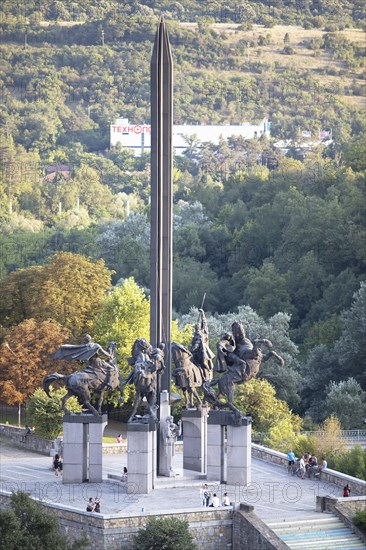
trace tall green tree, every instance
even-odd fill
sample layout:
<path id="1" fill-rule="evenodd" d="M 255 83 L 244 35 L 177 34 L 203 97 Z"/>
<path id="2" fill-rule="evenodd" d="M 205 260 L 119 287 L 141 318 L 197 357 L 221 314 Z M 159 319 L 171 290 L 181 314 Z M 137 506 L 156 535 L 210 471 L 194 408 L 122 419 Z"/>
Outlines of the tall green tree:
<path id="1" fill-rule="evenodd" d="M 118 355 L 120 364 L 125 374 L 130 371 L 127 363 L 127 359 L 131 354 L 131 349 L 134 342 L 137 338 L 146 338 L 149 342 L 150 320 L 150 305 L 143 289 L 137 285 L 132 277 L 125 280 L 122 285 L 114 288 L 110 293 L 106 295 L 101 306 L 100 312 L 96 318 L 94 323 L 96 339 L 106 345 L 109 341 L 116 340 L 118 347 Z"/>
<path id="2" fill-rule="evenodd" d="M 366 392 L 362 390 L 360 385 L 354 378 L 349 378 L 338 383 L 332 382 L 327 386 L 326 390 L 325 411 L 328 416 L 336 416 L 339 420 L 343 429 L 359 429 L 364 427 L 364 421 L 366 417 Z"/>
<path id="3" fill-rule="evenodd" d="M 245 413 L 251 413 L 253 420 L 253 429 L 257 432 L 267 432 L 274 428 L 282 421 L 283 437 L 289 430 L 295 432 L 300 431 L 301 425 L 301 420 L 299 416 L 292 414 L 287 404 L 283 401 L 276 398 L 275 394 L 275 390 L 268 381 L 264 380 L 253 379 L 248 382 L 237 386 L 234 403 L 241 410 Z M 277 436 L 273 432 L 273 436 L 277 441 Z"/>
<path id="4" fill-rule="evenodd" d="M 365 367 L 366 361 L 366 340 L 364 336 L 366 333 L 366 282 L 362 282 L 359 290 L 353 295 L 353 302 L 349 310 L 344 313 L 342 325 L 343 325 L 342 336 L 335 346 L 335 352 L 339 355 L 339 359 L 342 369 L 346 370 L 347 374 L 355 377 L 355 379 L 365 385 L 366 379 Z"/>
<path id="5" fill-rule="evenodd" d="M 244 296 L 245 301 L 263 317 L 269 317 L 280 311 L 290 314 L 293 310 L 289 293 L 287 289 L 286 280 L 284 276 L 279 273 L 274 264 L 270 262 L 267 262 L 259 269 L 252 268 L 248 273 L 248 284 Z"/>

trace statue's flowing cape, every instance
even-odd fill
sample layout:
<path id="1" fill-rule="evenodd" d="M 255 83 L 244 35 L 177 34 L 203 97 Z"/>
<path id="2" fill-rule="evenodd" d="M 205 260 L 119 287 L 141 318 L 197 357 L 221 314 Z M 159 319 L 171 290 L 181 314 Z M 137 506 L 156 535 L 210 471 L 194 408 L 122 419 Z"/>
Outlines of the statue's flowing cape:
<path id="1" fill-rule="evenodd" d="M 97 353 L 100 348 L 99 344 L 93 344 L 85 343 L 87 344 L 75 345 L 67 344 L 63 345 L 55 352 L 51 356 L 51 358 L 56 359 L 63 359 L 69 361 L 77 360 L 78 361 L 87 361 Z"/>

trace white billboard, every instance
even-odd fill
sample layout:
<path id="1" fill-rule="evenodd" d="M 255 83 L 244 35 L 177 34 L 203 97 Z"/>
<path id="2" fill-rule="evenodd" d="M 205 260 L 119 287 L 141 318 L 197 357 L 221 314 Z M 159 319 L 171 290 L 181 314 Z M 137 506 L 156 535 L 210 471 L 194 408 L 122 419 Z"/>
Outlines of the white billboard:
<path id="1" fill-rule="evenodd" d="M 186 137 L 195 135 L 200 142 L 210 142 L 218 144 L 221 138 L 226 139 L 232 136 L 241 136 L 247 139 L 259 138 L 264 134 L 269 136 L 270 132 L 270 123 L 266 117 L 258 124 L 254 125 L 247 123 L 240 125 L 173 125 L 173 146 L 178 154 L 183 152 L 187 147 Z M 144 150 L 150 150 L 151 142 L 151 126 L 144 124 L 130 124 L 127 119 L 120 118 L 116 120 L 115 124 L 111 124 L 110 129 L 110 144 L 112 147 L 119 144 L 123 147 L 132 148 L 136 154 L 140 154 Z"/>

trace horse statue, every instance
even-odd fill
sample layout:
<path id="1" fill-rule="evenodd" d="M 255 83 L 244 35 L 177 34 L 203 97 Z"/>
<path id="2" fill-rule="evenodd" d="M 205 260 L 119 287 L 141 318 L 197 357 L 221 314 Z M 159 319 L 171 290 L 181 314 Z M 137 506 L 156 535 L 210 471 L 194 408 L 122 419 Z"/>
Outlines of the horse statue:
<path id="1" fill-rule="evenodd" d="M 131 353 L 132 357 L 127 360 L 133 368 L 132 372 L 122 384 L 122 388 L 128 384 L 134 384 L 136 390 L 133 410 L 128 422 L 132 422 L 140 419 L 136 415 L 139 405 L 143 398 L 147 400 L 148 409 L 147 416 L 157 420 L 156 412 L 157 408 L 156 404 L 157 398 L 157 386 L 158 376 L 165 370 L 164 359 L 164 344 L 160 344 L 157 348 L 153 348 L 151 344 L 144 338 L 139 338 L 134 342 Z"/>
<path id="2" fill-rule="evenodd" d="M 202 403 L 196 389 L 202 386 L 204 379 L 202 369 L 195 364 L 192 359 L 192 353 L 184 346 L 176 342 L 171 342 L 171 351 L 174 363 L 176 367 L 172 373 L 175 379 L 176 384 L 183 392 L 185 403 L 185 408 L 194 408 L 194 398 L 197 402 L 199 408 Z"/>
<path id="3" fill-rule="evenodd" d="M 236 385 L 246 382 L 256 377 L 259 371 L 261 364 L 267 361 L 271 358 L 274 357 L 280 366 L 284 366 L 285 363 L 282 357 L 272 350 L 264 354 L 259 346 L 264 345 L 268 348 L 272 347 L 271 341 L 264 339 L 257 339 L 252 341 L 246 337 L 245 331 L 241 322 L 235 321 L 232 326 L 232 333 L 226 333 L 222 336 L 217 345 L 218 354 L 216 371 L 224 373 L 219 379 L 203 382 L 203 390 L 206 401 L 212 404 L 216 408 L 229 408 L 234 412 L 236 417 L 242 417 L 241 411 L 233 405 L 235 389 Z M 220 397 L 227 397 L 225 402 L 220 401 Z M 218 390 L 216 393 L 212 388 L 218 386 Z"/>
<path id="4" fill-rule="evenodd" d="M 43 381 L 43 389 L 50 398 L 49 388 L 52 383 L 61 380 L 65 382 L 67 393 L 62 399 L 62 408 L 65 413 L 67 412 L 66 405 L 67 400 L 72 396 L 76 396 L 85 409 L 96 416 L 100 416 L 104 395 L 107 390 L 110 391 L 118 388 L 122 394 L 122 381 L 117 364 L 116 346 L 116 342 L 112 341 L 110 342 L 106 351 L 98 344 L 92 342 L 90 336 L 86 335 L 84 344 L 80 345 L 65 345 L 58 349 L 51 357 L 55 359 L 64 359 L 68 361 L 83 361 L 87 360 L 88 364 L 85 370 L 76 371 L 69 375 L 60 374 L 56 372 L 45 377 Z M 91 403 L 91 393 L 96 394 L 98 398 L 97 409 Z M 105 361 L 98 356 L 100 352 L 108 357 L 109 362 Z"/>

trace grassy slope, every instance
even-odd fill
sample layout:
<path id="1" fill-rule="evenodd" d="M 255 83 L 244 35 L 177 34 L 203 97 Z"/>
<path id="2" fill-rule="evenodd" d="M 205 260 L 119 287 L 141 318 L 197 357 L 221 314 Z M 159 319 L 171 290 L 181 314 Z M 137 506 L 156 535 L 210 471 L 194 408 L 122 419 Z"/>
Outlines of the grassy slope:
<path id="1" fill-rule="evenodd" d="M 240 31 L 238 24 L 222 24 L 212 24 L 211 28 L 218 32 L 225 32 L 228 37 L 227 41 L 234 46 L 240 40 L 257 43 L 259 35 L 271 35 L 270 44 L 266 46 L 256 46 L 250 48 L 250 62 L 258 61 L 271 63 L 273 73 L 276 73 L 275 61 L 282 67 L 292 66 L 302 70 L 312 72 L 322 86 L 339 80 L 341 76 L 325 74 L 325 69 L 330 68 L 338 70 L 344 69 L 346 74 L 341 77 L 342 84 L 346 87 L 352 84 L 353 79 L 359 79 L 363 69 L 348 69 L 341 61 L 332 59 L 325 50 L 320 50 L 319 56 L 315 57 L 313 50 L 308 49 L 303 42 L 321 38 L 325 35 L 326 31 L 318 29 L 305 29 L 299 26 L 293 26 L 277 25 L 272 28 L 267 28 L 262 25 L 254 25 L 252 31 Z M 360 44 L 365 44 L 365 33 L 360 29 L 351 28 L 337 33 L 343 36 L 348 40 Z M 365 98 L 361 96 L 340 95 L 339 98 L 349 105 L 355 106 L 365 108 Z M 296 52 L 292 55 L 284 55 L 282 52 L 284 45 L 283 39 L 287 31 L 290 38 L 290 44 Z M 196 27 L 196 23 L 180 23 L 184 27 L 192 29 Z M 246 59 L 246 54 L 241 58 Z M 251 74 L 249 70 L 246 74 Z"/>

